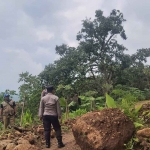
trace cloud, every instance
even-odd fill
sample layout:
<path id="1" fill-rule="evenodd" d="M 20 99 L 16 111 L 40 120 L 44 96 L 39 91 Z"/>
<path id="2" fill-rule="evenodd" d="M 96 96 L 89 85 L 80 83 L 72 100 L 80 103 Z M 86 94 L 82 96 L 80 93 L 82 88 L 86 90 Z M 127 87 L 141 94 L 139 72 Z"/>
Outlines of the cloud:
<path id="1" fill-rule="evenodd" d="M 30 73 L 34 75 L 36 75 L 43 70 L 42 64 L 35 62 L 31 57 L 30 53 L 22 49 L 23 50 L 17 50 L 8 49 L 1 51 L 0 60 L 1 60 L 0 67 L 0 80 L 1 78 L 0 85 L 0 90 L 3 91 L 6 89 L 10 89 L 13 90 L 14 88 L 16 91 L 19 85 L 18 83 L 19 75 L 20 73 L 28 71 Z M 6 57 L 3 57 L 4 56 Z"/>
<path id="2" fill-rule="evenodd" d="M 38 38 L 39 41 L 43 41 L 44 40 L 48 41 L 53 38 L 54 38 L 54 33 L 52 33 L 45 29 L 38 29 L 36 32 L 36 34 Z"/>
<path id="3" fill-rule="evenodd" d="M 63 34 L 62 32 L 62 38 L 65 43 L 71 47 L 77 47 L 78 43 L 77 41 L 73 40 L 71 40 L 68 36 L 68 34 L 64 32 Z"/>
<path id="4" fill-rule="evenodd" d="M 40 46 L 36 52 L 36 54 L 42 57 L 45 56 L 43 57 L 50 55 L 50 51 L 47 49 L 41 47 Z"/>
<path id="5" fill-rule="evenodd" d="M 55 53 L 55 46 L 64 43 L 70 46 L 77 46 L 76 35 L 81 30 L 82 26 L 82 22 L 86 17 L 94 19 L 95 14 L 95 10 L 100 9 L 104 12 L 104 15 L 108 16 L 112 9 L 118 9 L 123 12 L 124 16 L 127 20 L 124 24 L 124 26 L 128 39 L 124 40 L 118 37 L 118 42 L 122 44 L 128 48 L 128 53 L 134 53 L 137 49 L 150 47 L 149 37 L 150 31 L 149 24 L 150 26 L 150 18 L 149 20 L 150 13 L 149 9 L 150 1 L 146 0 L 140 1 L 134 0 L 130 1 L 122 0 L 96 0 L 92 1 L 86 0 L 57 0 L 53 1 L 47 0 L 42 1 L 32 0 L 16 0 L 10 1 L 11 0 L 0 1 L 0 22 L 1 20 L 0 29 L 0 86 L 0 91 L 4 91 L 5 89 L 10 87 L 12 89 L 17 90 L 19 85 L 17 82 L 19 77 L 19 73 L 27 71 L 37 76 L 44 68 L 44 66 L 54 62 L 54 61 L 60 57 Z"/>

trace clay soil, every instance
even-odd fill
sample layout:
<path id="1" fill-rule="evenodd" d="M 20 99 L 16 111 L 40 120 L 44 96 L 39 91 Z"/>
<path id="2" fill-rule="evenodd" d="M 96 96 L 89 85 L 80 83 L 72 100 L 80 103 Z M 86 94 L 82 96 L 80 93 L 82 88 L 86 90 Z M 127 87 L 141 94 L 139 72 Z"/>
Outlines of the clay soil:
<path id="1" fill-rule="evenodd" d="M 111 109 L 104 109 L 101 111 L 97 111 L 88 113 L 79 118 L 76 123 L 73 127 L 73 133 L 76 139 L 77 143 L 81 146 L 83 150 L 90 150 L 94 149 L 101 150 L 103 149 L 108 150 L 120 150 L 124 149 L 124 144 L 128 141 L 129 141 L 133 134 L 134 130 L 134 126 L 132 121 L 118 109 L 117 108 L 113 108 Z"/>
<path id="2" fill-rule="evenodd" d="M 65 147 L 63 148 L 60 149 L 62 150 L 81 150 L 77 144 L 76 143 L 74 137 L 72 133 L 72 131 L 66 131 L 68 132 L 64 132 L 63 135 L 63 141 L 65 145 Z M 51 147 L 49 148 L 45 148 L 45 145 L 41 146 L 44 148 L 41 150 L 49 150 L 47 149 L 54 150 L 61 150 L 57 148 L 57 143 L 56 138 L 52 138 L 54 139 L 51 139 Z"/>

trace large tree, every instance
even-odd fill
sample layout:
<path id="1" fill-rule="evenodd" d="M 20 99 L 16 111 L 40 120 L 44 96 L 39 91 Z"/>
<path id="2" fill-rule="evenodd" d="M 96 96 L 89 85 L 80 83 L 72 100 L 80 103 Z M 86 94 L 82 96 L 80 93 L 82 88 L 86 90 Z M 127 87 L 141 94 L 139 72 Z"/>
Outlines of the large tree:
<path id="1" fill-rule="evenodd" d="M 112 77 L 115 70 L 115 66 L 117 66 L 120 62 L 120 57 L 125 53 L 123 52 L 127 49 L 122 45 L 118 44 L 116 37 L 118 34 L 122 39 L 126 40 L 127 39 L 124 28 L 123 27 L 123 23 L 125 20 L 122 13 L 118 10 L 113 10 L 108 17 L 104 16 L 102 11 L 101 10 L 97 10 L 95 16 L 95 20 L 87 19 L 83 21 L 83 26 L 81 30 L 78 34 L 76 39 L 80 41 L 78 49 L 82 50 L 83 51 L 87 54 L 86 63 L 87 68 L 88 66 L 88 70 L 93 76 L 95 79 L 97 74 L 98 75 L 103 79 L 103 83 L 104 85 L 108 84 L 112 84 Z"/>
<path id="2" fill-rule="evenodd" d="M 145 69 L 145 63 L 147 59 L 150 55 L 150 49 L 139 49 L 134 55 L 125 54 L 126 48 L 122 45 L 117 42 L 117 36 L 119 36 L 126 41 L 127 38 L 122 24 L 126 21 L 124 18 L 122 13 L 118 10 L 112 10 L 109 16 L 105 17 L 100 9 L 95 12 L 95 20 L 87 19 L 83 20 L 82 29 L 77 35 L 77 40 L 80 42 L 77 48 L 67 46 L 66 43 L 56 47 L 56 53 L 61 57 L 52 64 L 47 65 L 44 70 L 39 76 L 42 80 L 44 84 L 49 84 L 51 83 L 57 86 L 60 84 L 67 85 L 71 85 L 76 91 L 80 91 L 96 90 L 99 94 L 107 92 L 114 86 L 120 84 L 137 87 L 138 88 L 143 89 L 148 87 L 147 80 L 149 83 L 148 69 L 149 68 Z"/>

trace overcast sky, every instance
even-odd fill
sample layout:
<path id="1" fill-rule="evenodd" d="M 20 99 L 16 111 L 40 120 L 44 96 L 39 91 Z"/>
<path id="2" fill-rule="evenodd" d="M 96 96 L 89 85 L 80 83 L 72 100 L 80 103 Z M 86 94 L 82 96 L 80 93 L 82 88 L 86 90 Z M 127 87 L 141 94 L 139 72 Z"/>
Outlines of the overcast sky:
<path id="1" fill-rule="evenodd" d="M 134 53 L 137 49 L 146 48 L 150 48 L 150 41 L 149 37 L 150 33 L 150 0 L 91 0 L 93 1 L 87 0 L 0 0 L 0 91 L 4 91 L 6 89 L 14 90 L 18 90 L 19 84 L 18 85 L 19 74 L 27 71 L 34 75 L 38 75 L 44 68 L 44 66 L 52 62 L 59 57 L 55 54 L 55 46 L 64 43 L 68 44 L 70 46 L 77 46 L 76 37 L 77 32 L 81 29 L 81 20 L 85 19 L 86 17 L 90 18 L 94 18 L 95 10 L 101 9 L 107 17 L 112 9 L 118 9 L 124 14 L 124 18 L 127 20 L 124 25 L 128 39 L 125 41 L 119 39 L 119 43 L 123 45 L 128 48 L 128 53 Z"/>

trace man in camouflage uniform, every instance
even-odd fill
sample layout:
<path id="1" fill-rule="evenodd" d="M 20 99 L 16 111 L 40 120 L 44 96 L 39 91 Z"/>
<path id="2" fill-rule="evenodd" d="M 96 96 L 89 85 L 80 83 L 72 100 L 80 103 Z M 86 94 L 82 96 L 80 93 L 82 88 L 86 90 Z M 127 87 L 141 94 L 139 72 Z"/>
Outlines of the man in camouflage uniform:
<path id="1" fill-rule="evenodd" d="M 4 94 L 4 100 L 1 105 L 0 108 L 0 115 L 1 115 L 3 119 L 4 129 L 8 129 L 6 128 L 13 126 L 15 121 L 16 109 L 16 105 L 14 101 L 9 98 L 9 94 Z"/>

